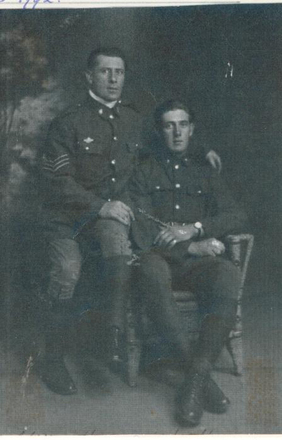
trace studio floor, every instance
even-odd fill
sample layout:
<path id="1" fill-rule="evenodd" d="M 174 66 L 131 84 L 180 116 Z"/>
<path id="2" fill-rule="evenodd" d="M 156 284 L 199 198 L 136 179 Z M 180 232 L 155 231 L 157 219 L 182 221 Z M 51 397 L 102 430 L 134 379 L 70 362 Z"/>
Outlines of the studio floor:
<path id="1" fill-rule="evenodd" d="M 57 395 L 48 390 L 38 377 L 32 365 L 24 364 L 18 354 L 24 341 L 24 334 L 15 334 L 1 356 L 1 383 L 0 434 L 55 434 L 59 435 L 70 434 L 80 435 L 91 434 L 99 435 L 106 434 L 282 434 L 281 405 L 282 386 L 281 355 L 281 320 L 282 302 L 275 287 L 271 289 L 267 280 L 262 280 L 258 274 L 255 283 L 247 281 L 243 305 L 244 343 L 244 373 L 240 378 L 227 373 L 216 371 L 212 374 L 231 401 L 229 411 L 223 415 L 205 413 L 199 426 L 195 428 L 181 428 L 175 421 L 173 415 L 175 391 L 181 380 L 181 373 L 177 372 L 173 375 L 140 374 L 138 384 L 135 388 L 130 388 L 119 375 L 109 371 L 105 365 L 96 364 L 107 376 L 109 383 L 103 388 L 90 389 L 84 382 L 80 372 L 78 363 L 71 357 L 67 357 L 67 363 L 78 388 L 78 394 L 71 396 L 63 396 Z"/>

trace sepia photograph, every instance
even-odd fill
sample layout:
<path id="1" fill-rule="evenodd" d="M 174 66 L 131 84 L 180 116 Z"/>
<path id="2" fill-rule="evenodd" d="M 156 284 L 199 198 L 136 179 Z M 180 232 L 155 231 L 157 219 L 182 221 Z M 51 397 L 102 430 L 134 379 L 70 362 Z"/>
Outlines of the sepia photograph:
<path id="1" fill-rule="evenodd" d="M 41 8 L 38 0 L 19 1 L 16 9 L 5 9 L 14 3 L 0 2 L 0 307 L 0 435 L 185 435 L 282 434 L 281 288 L 282 246 L 281 150 L 282 136 L 282 3 L 165 5 L 91 6 L 85 4 L 57 9 L 53 1 Z"/>

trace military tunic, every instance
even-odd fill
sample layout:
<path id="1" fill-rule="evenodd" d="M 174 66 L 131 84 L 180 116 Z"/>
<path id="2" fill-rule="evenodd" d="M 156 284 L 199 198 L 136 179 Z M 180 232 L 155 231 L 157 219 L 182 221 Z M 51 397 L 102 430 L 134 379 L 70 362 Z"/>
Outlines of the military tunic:
<path id="1" fill-rule="evenodd" d="M 73 232 L 78 233 L 82 228 L 84 224 L 96 219 L 101 208 L 107 201 L 118 200 L 125 191 L 125 187 L 136 166 L 141 146 L 140 136 L 141 128 L 141 119 L 137 111 L 129 105 L 123 104 L 120 100 L 112 110 L 88 96 L 85 102 L 72 107 L 55 119 L 51 125 L 44 150 L 41 163 L 45 197 L 44 204 L 45 219 L 49 226 L 54 223 L 58 231 L 65 237 L 73 238 Z"/>
<path id="2" fill-rule="evenodd" d="M 209 165 L 202 166 L 195 162 L 187 155 L 180 159 L 168 152 L 164 152 L 160 154 L 152 156 L 141 164 L 130 182 L 130 193 L 133 203 L 137 220 L 133 225 L 133 235 L 136 243 L 141 250 L 150 247 L 160 230 L 156 224 L 139 213 L 138 208 L 143 209 L 150 214 L 165 223 L 189 224 L 201 221 L 205 234 L 205 238 L 212 237 L 220 238 L 231 232 L 240 230 L 245 221 L 245 215 L 234 200 L 220 178 L 217 172 Z"/>

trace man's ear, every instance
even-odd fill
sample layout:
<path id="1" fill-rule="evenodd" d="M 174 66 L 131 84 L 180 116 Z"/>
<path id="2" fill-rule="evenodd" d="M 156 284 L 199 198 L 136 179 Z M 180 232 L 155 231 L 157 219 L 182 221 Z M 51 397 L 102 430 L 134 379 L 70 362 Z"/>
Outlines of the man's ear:
<path id="1" fill-rule="evenodd" d="M 93 81 L 92 78 L 92 72 L 90 71 L 86 71 L 85 74 L 86 79 L 88 83 L 89 84 L 91 85 Z"/>
<path id="2" fill-rule="evenodd" d="M 194 123 L 190 123 L 192 124 L 189 124 L 189 136 L 191 137 L 193 135 L 195 127 Z"/>

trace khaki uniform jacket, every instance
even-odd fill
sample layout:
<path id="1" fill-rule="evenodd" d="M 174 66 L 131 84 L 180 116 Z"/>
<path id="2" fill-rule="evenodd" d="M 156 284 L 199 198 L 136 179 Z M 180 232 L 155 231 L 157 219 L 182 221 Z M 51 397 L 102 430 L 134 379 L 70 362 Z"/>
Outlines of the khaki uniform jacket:
<path id="1" fill-rule="evenodd" d="M 138 208 L 144 209 L 146 212 L 165 223 L 175 222 L 181 224 L 202 223 L 206 238 L 212 237 L 221 238 L 229 233 L 241 231 L 246 221 L 246 215 L 234 200 L 219 175 L 209 164 L 201 166 L 187 156 L 179 159 L 168 152 L 148 158 L 140 164 L 138 171 L 131 180 L 129 185 L 132 204 L 136 218 L 132 228 L 133 238 L 138 247 L 143 250 L 151 247 L 156 236 L 160 232 L 160 228 L 151 220 L 146 219 L 143 215 L 138 213 Z"/>
<path id="2" fill-rule="evenodd" d="M 110 109 L 96 101 L 89 96 L 84 103 L 71 107 L 53 121 L 51 125 L 41 160 L 41 165 L 44 200 L 45 221 L 68 226 L 77 231 L 86 223 L 97 218 L 99 212 L 105 202 L 112 200 L 119 200 L 124 193 L 126 185 L 136 166 L 141 146 L 140 136 L 141 128 L 141 118 L 134 108 L 119 101 L 114 108 Z M 128 200 L 124 194 L 123 201 Z"/>

